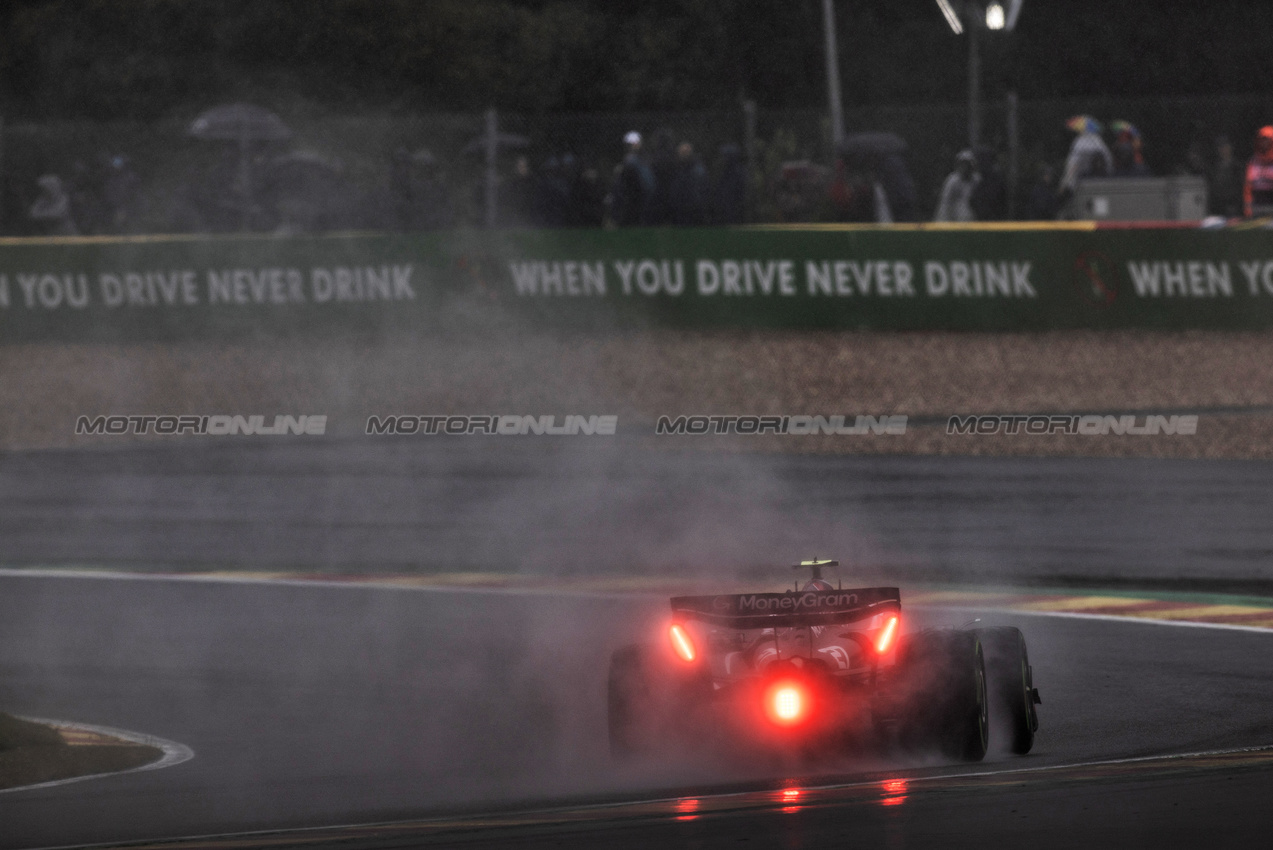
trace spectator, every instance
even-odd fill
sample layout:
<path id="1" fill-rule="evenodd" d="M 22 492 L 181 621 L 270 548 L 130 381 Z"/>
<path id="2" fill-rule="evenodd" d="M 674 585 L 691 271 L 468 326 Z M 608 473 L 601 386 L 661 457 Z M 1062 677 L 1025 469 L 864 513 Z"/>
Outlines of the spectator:
<path id="1" fill-rule="evenodd" d="M 561 158 L 553 156 L 546 161 L 535 184 L 534 197 L 534 225 L 543 228 L 556 228 L 566 226 L 571 187 Z"/>
<path id="2" fill-rule="evenodd" d="M 395 150 L 392 158 L 390 191 L 394 218 L 393 227 L 402 232 L 415 232 L 449 228 L 455 223 L 450 196 L 442 169 L 432 152 L 425 147 L 412 152 L 403 146 Z"/>
<path id="3" fill-rule="evenodd" d="M 411 183 L 412 177 L 411 151 L 404 147 L 398 147 L 391 154 L 388 191 L 392 212 L 392 228 L 400 232 L 409 232 L 413 229 L 414 201 Z"/>
<path id="4" fill-rule="evenodd" d="M 654 175 L 641 154 L 642 139 L 638 132 L 632 130 L 624 138 L 626 149 L 625 157 L 617 168 L 610 203 L 611 219 L 615 225 L 621 227 L 649 225 L 655 186 Z"/>
<path id="5" fill-rule="evenodd" d="M 649 210 L 648 225 L 666 225 L 672 223 L 673 215 L 672 191 L 678 167 L 675 144 L 670 130 L 664 128 L 654 133 L 650 146 L 648 159 L 654 182 L 654 189 Z"/>
<path id="6" fill-rule="evenodd" d="M 832 219 L 841 222 L 865 223 L 875 221 L 874 196 L 874 186 L 865 173 L 863 164 L 856 160 L 851 161 L 844 156 L 836 159 L 834 174 L 830 181 L 827 193 Z M 797 174 L 792 167 L 802 163 L 783 163 L 783 180 L 779 188 L 784 191 L 795 182 L 791 179 Z M 783 221 L 797 220 L 784 210 Z M 780 209 L 784 207 L 783 196 L 780 196 Z M 795 193 L 788 190 L 787 195 L 793 197 Z M 789 208 L 793 205 L 789 201 L 784 205 Z"/>
<path id="7" fill-rule="evenodd" d="M 101 189 L 102 181 L 100 175 L 82 159 L 76 159 L 72 166 L 66 187 L 70 198 L 72 217 L 80 234 L 97 234 L 106 232 L 107 214 L 101 199 Z"/>
<path id="8" fill-rule="evenodd" d="M 1230 218 L 1242 217 L 1243 209 L 1243 167 L 1234 155 L 1232 143 L 1227 136 L 1221 135 L 1215 139 L 1215 161 L 1208 176 L 1208 189 L 1210 214 Z"/>
<path id="9" fill-rule="evenodd" d="M 826 179 L 827 170 L 806 160 L 782 162 L 771 191 L 778 221 L 789 223 L 813 221 L 822 198 L 822 193 L 826 191 Z"/>
<path id="10" fill-rule="evenodd" d="M 691 142 L 683 141 L 678 146 L 676 152 L 676 166 L 671 175 L 668 197 L 670 208 L 670 223 L 679 226 L 700 226 L 706 223 L 707 211 L 708 178 L 706 169 L 701 160 L 695 153 Z"/>
<path id="11" fill-rule="evenodd" d="M 1206 177 L 1210 172 L 1204 143 L 1199 139 L 1195 138 L 1190 143 L 1186 152 L 1184 161 L 1176 167 L 1176 173 L 1180 175 L 1190 175 L 1202 177 Z"/>
<path id="12" fill-rule="evenodd" d="M 1054 166 L 1046 162 L 1039 165 L 1037 178 L 1029 193 L 1025 211 L 1025 219 L 1032 221 L 1046 221 L 1055 219 L 1060 209 L 1061 203 L 1057 186 L 1057 173 Z"/>
<path id="13" fill-rule="evenodd" d="M 1244 212 L 1247 218 L 1273 215 L 1273 126 L 1265 126 L 1258 131 L 1255 146 L 1255 152 L 1247 166 L 1244 187 Z"/>
<path id="14" fill-rule="evenodd" d="M 203 232 L 223 233 L 236 231 L 242 225 L 244 201 L 241 191 L 241 161 L 238 153 L 232 146 L 220 146 L 217 159 L 192 188 L 190 199 L 195 210 Z"/>
<path id="15" fill-rule="evenodd" d="M 976 158 L 971 150 L 963 150 L 956 156 L 956 168 L 944 181 L 934 219 L 938 222 L 970 222 L 976 219 L 971 203 L 974 192 L 981 179 L 976 167 Z"/>
<path id="16" fill-rule="evenodd" d="M 1112 153 L 1113 167 L 1112 172 L 1114 176 L 1127 177 L 1149 176 L 1149 171 L 1143 159 L 1141 134 L 1137 128 L 1129 122 L 1121 119 L 1111 122 L 1111 128 L 1116 135 Z"/>
<path id="17" fill-rule="evenodd" d="M 1007 217 L 1007 183 L 995 152 L 987 146 L 980 146 L 974 151 L 978 180 L 969 202 L 976 221 L 990 221 L 1001 220 Z"/>
<path id="18" fill-rule="evenodd" d="M 572 157 L 569 200 L 567 210 L 567 227 L 602 227 L 605 216 L 605 195 L 597 169 L 589 165 L 580 166 Z"/>
<path id="19" fill-rule="evenodd" d="M 889 152 L 876 157 L 870 164 L 869 170 L 873 180 L 876 194 L 875 209 L 876 221 L 883 223 L 916 221 L 917 194 L 915 183 L 900 152 Z"/>
<path id="20" fill-rule="evenodd" d="M 833 209 L 840 220 L 891 223 L 895 221 L 914 221 L 916 217 L 916 192 L 914 183 L 902 155 L 907 147 L 906 142 L 896 134 L 885 132 L 864 132 L 848 135 L 838 146 L 836 165 L 829 198 Z"/>
<path id="21" fill-rule="evenodd" d="M 1071 146 L 1060 182 L 1060 191 L 1063 196 L 1067 196 L 1075 190 L 1078 181 L 1085 178 L 1107 176 L 1113 170 L 1113 162 L 1110 150 L 1100 135 L 1103 129 L 1100 123 L 1090 116 L 1082 115 L 1071 118 L 1067 123 L 1067 127 L 1077 134 Z"/>
<path id="22" fill-rule="evenodd" d="M 102 197 L 107 211 L 109 231 L 113 233 L 129 233 L 135 230 L 135 210 L 141 181 L 127 157 L 115 154 L 107 159 L 102 192 Z"/>
<path id="23" fill-rule="evenodd" d="M 835 220 L 849 222 L 891 223 L 895 220 L 888 192 L 880 180 L 873 157 L 855 154 L 837 158 L 835 175 L 831 180 L 827 195 Z"/>
<path id="24" fill-rule="evenodd" d="M 497 210 L 499 226 L 506 227 L 530 226 L 535 220 L 535 205 L 536 182 L 531 171 L 528 158 L 524 155 L 518 155 L 515 161 L 513 174 L 501 183 Z"/>
<path id="25" fill-rule="evenodd" d="M 79 231 L 72 216 L 70 198 L 63 185 L 61 178 L 54 174 L 44 174 L 37 181 L 41 191 L 29 210 L 29 217 L 40 225 L 46 235 L 69 236 L 79 235 Z"/>
<path id="26" fill-rule="evenodd" d="M 428 230 L 444 229 L 454 226 L 454 216 L 450 194 L 442 167 L 431 151 L 422 147 L 411 156 L 411 197 L 413 204 L 413 224 L 415 229 Z"/>
<path id="27" fill-rule="evenodd" d="M 736 144 L 728 143 L 721 146 L 719 153 L 719 162 L 716 178 L 712 188 L 711 217 L 713 223 L 726 225 L 741 224 L 745 219 L 745 210 L 747 177 L 741 149 Z"/>
<path id="28" fill-rule="evenodd" d="M 274 158 L 262 172 L 257 193 L 264 209 L 269 210 L 275 220 L 274 233 L 281 235 L 334 231 L 349 223 L 348 210 L 358 208 L 358 201 L 351 197 L 350 187 L 344 179 L 345 167 L 342 161 L 312 150 L 296 150 Z"/>

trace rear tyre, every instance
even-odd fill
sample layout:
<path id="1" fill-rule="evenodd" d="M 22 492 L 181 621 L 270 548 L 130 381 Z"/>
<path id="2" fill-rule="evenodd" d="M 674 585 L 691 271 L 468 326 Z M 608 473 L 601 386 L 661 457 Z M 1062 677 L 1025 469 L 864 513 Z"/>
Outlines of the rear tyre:
<path id="1" fill-rule="evenodd" d="M 987 753 L 989 738 L 988 695 L 983 648 L 974 632 L 952 632 L 948 649 L 948 659 L 952 676 L 943 740 L 943 750 L 949 757 L 966 761 L 981 761 Z"/>
<path id="2" fill-rule="evenodd" d="M 978 762 L 984 757 L 988 746 L 989 724 L 985 669 L 981 645 L 974 632 L 939 630 L 912 635 L 900 649 L 900 664 L 896 712 L 899 719 L 899 741 L 908 749 L 938 748 L 948 758 Z"/>
<path id="3" fill-rule="evenodd" d="M 1037 709 L 1038 695 L 1033 685 L 1025 640 L 1020 630 L 1013 626 L 980 630 L 980 637 L 984 648 L 989 687 L 991 714 L 996 720 L 996 726 L 1009 730 L 1009 747 L 1014 754 L 1026 754 L 1031 750 L 1038 727 Z"/>

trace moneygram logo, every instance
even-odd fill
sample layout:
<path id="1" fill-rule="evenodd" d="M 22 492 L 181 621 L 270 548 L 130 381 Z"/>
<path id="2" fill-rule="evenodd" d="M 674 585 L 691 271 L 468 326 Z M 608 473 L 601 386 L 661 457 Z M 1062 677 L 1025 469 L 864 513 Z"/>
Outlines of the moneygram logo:
<path id="1" fill-rule="evenodd" d="M 75 427 L 75 435 L 110 435 L 141 434 L 182 435 L 186 434 L 219 436 L 234 435 L 325 435 L 327 415 L 274 416 L 272 424 L 266 425 L 264 415 L 214 415 L 99 415 L 95 417 L 78 416 Z"/>
<path id="2" fill-rule="evenodd" d="M 617 415 L 567 415 L 559 425 L 555 416 L 503 415 L 393 415 L 381 417 L 373 415 L 367 419 L 365 434 L 370 435 L 524 435 L 614 436 L 617 429 Z"/>
<path id="3" fill-rule="evenodd" d="M 798 595 L 739 595 L 738 600 L 738 609 L 740 613 L 749 612 L 781 612 L 814 611 L 826 608 L 840 608 L 856 606 L 858 602 L 858 594 L 836 592 L 828 593 L 808 592 Z"/>

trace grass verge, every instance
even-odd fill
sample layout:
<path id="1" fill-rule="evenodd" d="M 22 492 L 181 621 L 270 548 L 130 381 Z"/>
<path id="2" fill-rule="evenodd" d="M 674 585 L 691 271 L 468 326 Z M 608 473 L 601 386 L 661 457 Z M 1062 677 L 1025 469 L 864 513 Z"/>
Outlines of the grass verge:
<path id="1" fill-rule="evenodd" d="M 99 734 L 76 738 L 71 744 L 58 728 L 17 718 L 0 712 L 0 790 L 91 775 L 117 772 L 140 767 L 155 761 L 164 756 L 161 749 Z"/>

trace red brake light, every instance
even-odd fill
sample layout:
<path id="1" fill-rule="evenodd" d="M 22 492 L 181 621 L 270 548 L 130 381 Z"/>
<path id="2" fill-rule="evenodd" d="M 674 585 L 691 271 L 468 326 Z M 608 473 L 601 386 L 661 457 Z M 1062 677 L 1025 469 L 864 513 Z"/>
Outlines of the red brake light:
<path id="1" fill-rule="evenodd" d="M 897 632 L 899 624 L 899 617 L 891 616 L 880 633 L 876 642 L 876 649 L 879 654 L 887 652 L 893 642 Z"/>
<path id="2" fill-rule="evenodd" d="M 669 630 L 669 637 L 675 652 L 685 662 L 693 662 L 696 657 L 695 647 L 688 634 L 680 624 L 673 624 Z"/>
<path id="3" fill-rule="evenodd" d="M 776 724 L 784 726 L 794 725 L 805 719 L 810 707 L 810 697 L 808 691 L 800 683 L 785 681 L 772 685 L 765 694 L 764 705 L 766 716 Z"/>

